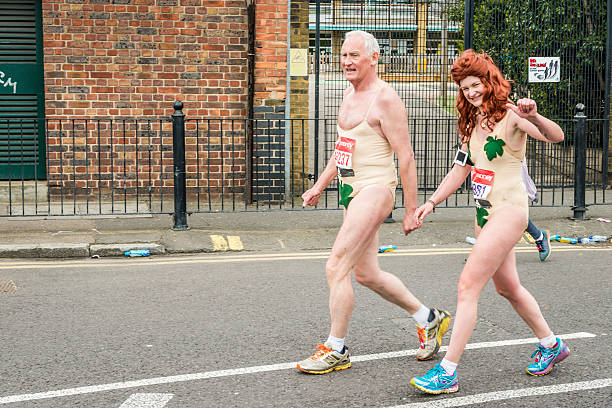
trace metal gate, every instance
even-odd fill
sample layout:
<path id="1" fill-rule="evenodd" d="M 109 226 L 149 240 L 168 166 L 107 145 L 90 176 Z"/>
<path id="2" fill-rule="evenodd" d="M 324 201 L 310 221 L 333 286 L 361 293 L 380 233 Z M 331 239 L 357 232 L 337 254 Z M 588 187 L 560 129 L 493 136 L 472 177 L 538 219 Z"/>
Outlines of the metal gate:
<path id="1" fill-rule="evenodd" d="M 321 124 L 314 130 L 320 171 L 331 157 L 336 137 L 335 122 L 343 91 L 348 85 L 340 68 L 339 56 L 344 34 L 351 30 L 367 30 L 379 40 L 381 48 L 378 70 L 380 77 L 392 85 L 406 104 L 413 146 L 417 163 L 418 185 L 423 199 L 435 189 L 449 169 L 454 147 L 457 143 L 456 120 L 454 108 L 458 87 L 450 80 L 449 72 L 454 60 L 465 47 L 487 51 L 508 78 L 514 81 L 512 98 L 530 96 L 538 102 L 539 108 L 546 116 L 557 121 L 564 129 L 567 138 L 563 144 L 551 145 L 530 139 L 527 159 L 531 174 L 539 188 L 540 205 L 573 205 L 573 195 L 575 104 L 582 103 L 586 105 L 587 124 L 586 128 L 588 204 L 605 203 L 605 191 L 608 185 L 608 154 L 610 134 L 610 69 L 611 49 L 609 13 L 612 1 L 562 0 L 529 1 L 509 0 L 402 0 L 321 0 L 311 2 L 311 78 L 314 82 L 314 111 Z M 529 84 L 527 75 L 529 57 L 561 57 L 561 83 Z M 471 205 L 467 184 L 446 202 L 447 206 Z M 399 186 L 396 204 L 401 206 L 403 197 Z M 327 193 L 334 193 L 338 186 L 331 184 Z"/>
<path id="2" fill-rule="evenodd" d="M 540 187 L 543 204 L 571 204 L 572 194 L 566 194 L 570 201 L 555 200 L 555 193 L 574 189 L 574 143 L 576 106 L 584 103 L 587 120 L 585 132 L 586 164 L 586 187 L 589 192 L 588 203 L 594 204 L 605 203 L 605 191 L 608 186 L 608 163 L 610 132 L 610 63 L 612 56 L 610 40 L 610 12 L 612 8 L 612 1 L 562 0 L 521 1 L 509 0 L 500 1 L 484 0 L 474 0 L 473 18 L 466 20 L 473 22 L 473 48 L 489 53 L 505 75 L 514 81 L 513 86 L 514 98 L 529 96 L 538 102 L 538 111 L 558 122 L 565 131 L 565 141 L 561 144 L 546 144 L 530 139 L 527 156 L 531 175 Z M 529 69 L 534 70 L 537 57 L 557 57 L 559 62 L 553 68 L 560 71 L 559 82 L 533 82 L 534 76 L 529 80 Z"/>

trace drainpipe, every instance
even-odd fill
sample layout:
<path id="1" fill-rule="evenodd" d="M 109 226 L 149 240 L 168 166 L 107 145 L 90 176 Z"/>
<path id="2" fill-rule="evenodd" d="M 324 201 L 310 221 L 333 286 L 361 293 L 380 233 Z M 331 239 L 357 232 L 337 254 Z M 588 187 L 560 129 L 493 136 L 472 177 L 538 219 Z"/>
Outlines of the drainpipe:
<path id="1" fill-rule="evenodd" d="M 252 204 L 253 168 L 253 155 L 254 121 L 254 103 L 255 65 L 255 0 L 245 0 L 247 8 L 247 32 L 248 39 L 247 62 L 248 66 L 247 81 L 247 90 L 248 88 L 247 103 L 246 134 L 246 152 L 245 163 L 246 161 L 245 199 L 248 204 Z"/>
<path id="2" fill-rule="evenodd" d="M 285 119 L 284 168 L 284 179 L 285 199 L 287 200 L 289 194 L 291 194 L 291 144 L 291 132 L 292 124 L 290 120 L 291 114 L 291 106 L 290 102 L 291 90 L 290 63 L 291 35 L 291 0 L 288 0 L 287 5 L 288 8 L 287 13 L 287 42 L 286 65 L 286 88 L 285 111 Z"/>
<path id="3" fill-rule="evenodd" d="M 611 101 L 612 86 L 611 82 L 612 74 L 612 0 L 607 0 L 607 29 L 606 52 L 606 74 L 605 95 L 605 99 L 603 117 L 608 117 L 608 120 L 604 120 L 604 131 L 603 135 L 604 139 L 604 151 L 609 153 L 603 157 L 602 169 L 603 179 L 602 186 L 605 188 L 608 184 L 612 185 L 612 180 L 608 178 L 612 172 L 609 166 L 609 160 L 612 155 L 610 151 L 610 142 L 612 139 L 612 134 L 610 131 Z"/>
<path id="4" fill-rule="evenodd" d="M 465 0 L 464 26 L 464 50 L 473 49 L 474 22 L 474 0 Z"/>

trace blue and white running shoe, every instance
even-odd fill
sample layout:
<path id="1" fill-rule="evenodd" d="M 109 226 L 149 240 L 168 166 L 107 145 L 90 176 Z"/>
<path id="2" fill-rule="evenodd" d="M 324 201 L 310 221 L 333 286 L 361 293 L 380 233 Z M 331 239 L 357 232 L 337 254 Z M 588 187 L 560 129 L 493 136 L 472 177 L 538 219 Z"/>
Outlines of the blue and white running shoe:
<path id="1" fill-rule="evenodd" d="M 557 338 L 557 342 L 555 346 L 551 348 L 546 348 L 541 345 L 539 345 L 532 355 L 531 358 L 535 357 L 535 361 L 526 368 L 527 373 L 534 376 L 541 376 L 549 373 L 552 369 L 554 364 L 561 362 L 570 355 L 570 350 L 567 346 L 561 339 Z"/>
<path id="2" fill-rule="evenodd" d="M 540 261 L 544 262 L 549 258 L 551 253 L 550 240 L 549 232 L 544 230 L 540 230 L 543 236 L 542 240 L 536 240 L 535 243 L 539 253 L 539 257 Z"/>
<path id="3" fill-rule="evenodd" d="M 453 375 L 448 375 L 444 369 L 438 364 L 428 371 L 424 376 L 411 378 L 410 384 L 421 391 L 431 394 L 453 393 L 458 391 L 458 383 L 456 371 Z"/>

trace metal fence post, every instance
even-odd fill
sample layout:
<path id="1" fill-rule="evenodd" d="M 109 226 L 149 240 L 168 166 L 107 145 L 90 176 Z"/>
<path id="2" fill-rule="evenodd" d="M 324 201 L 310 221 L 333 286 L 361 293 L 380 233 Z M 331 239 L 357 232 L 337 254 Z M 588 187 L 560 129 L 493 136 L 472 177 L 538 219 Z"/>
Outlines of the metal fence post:
<path id="1" fill-rule="evenodd" d="M 184 104 L 180 101 L 174 102 L 174 112 L 172 116 L 173 128 L 173 151 L 174 173 L 174 223 L 173 230 L 185 230 L 189 229 L 187 224 L 186 201 L 186 178 L 185 155 L 185 118 L 182 110 Z"/>
<path id="2" fill-rule="evenodd" d="M 394 221 L 392 211 L 387 217 L 384 221 L 383 219 L 383 223 L 395 223 L 395 219 Z"/>
<path id="3" fill-rule="evenodd" d="M 316 182 L 318 178 L 319 166 L 318 148 L 320 119 L 320 43 L 320 25 L 321 19 L 320 0 L 317 0 L 315 9 L 316 13 L 315 30 L 314 77 L 315 82 L 314 87 L 315 98 L 314 101 L 314 113 L 315 117 L 314 138 L 315 153 L 314 156 L 314 181 Z M 335 7 L 334 3 L 333 7 Z"/>
<path id="4" fill-rule="evenodd" d="M 577 114 L 575 115 L 576 123 L 574 142 L 575 169 L 574 176 L 574 194 L 573 219 L 578 220 L 585 220 L 586 218 L 585 190 L 586 170 L 585 130 L 586 116 L 584 113 L 585 106 L 580 103 L 576 105 Z"/>
<path id="5" fill-rule="evenodd" d="M 464 50 L 473 49 L 474 23 L 474 0 L 465 0 L 464 23 Z"/>

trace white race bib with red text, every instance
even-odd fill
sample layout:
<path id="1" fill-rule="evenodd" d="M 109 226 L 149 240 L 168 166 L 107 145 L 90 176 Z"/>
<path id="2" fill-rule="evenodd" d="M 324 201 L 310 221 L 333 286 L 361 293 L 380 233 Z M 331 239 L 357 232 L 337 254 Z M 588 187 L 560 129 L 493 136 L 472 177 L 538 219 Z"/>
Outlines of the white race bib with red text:
<path id="1" fill-rule="evenodd" d="M 495 172 L 493 171 L 472 167 L 471 176 L 472 186 L 474 199 L 479 200 L 486 200 L 486 199 L 492 188 Z"/>
<path id="2" fill-rule="evenodd" d="M 352 157 L 356 142 L 357 140 L 346 137 L 340 136 L 336 142 L 335 147 L 334 153 L 334 157 L 336 164 L 337 168 L 348 169 L 352 169 Z"/>

